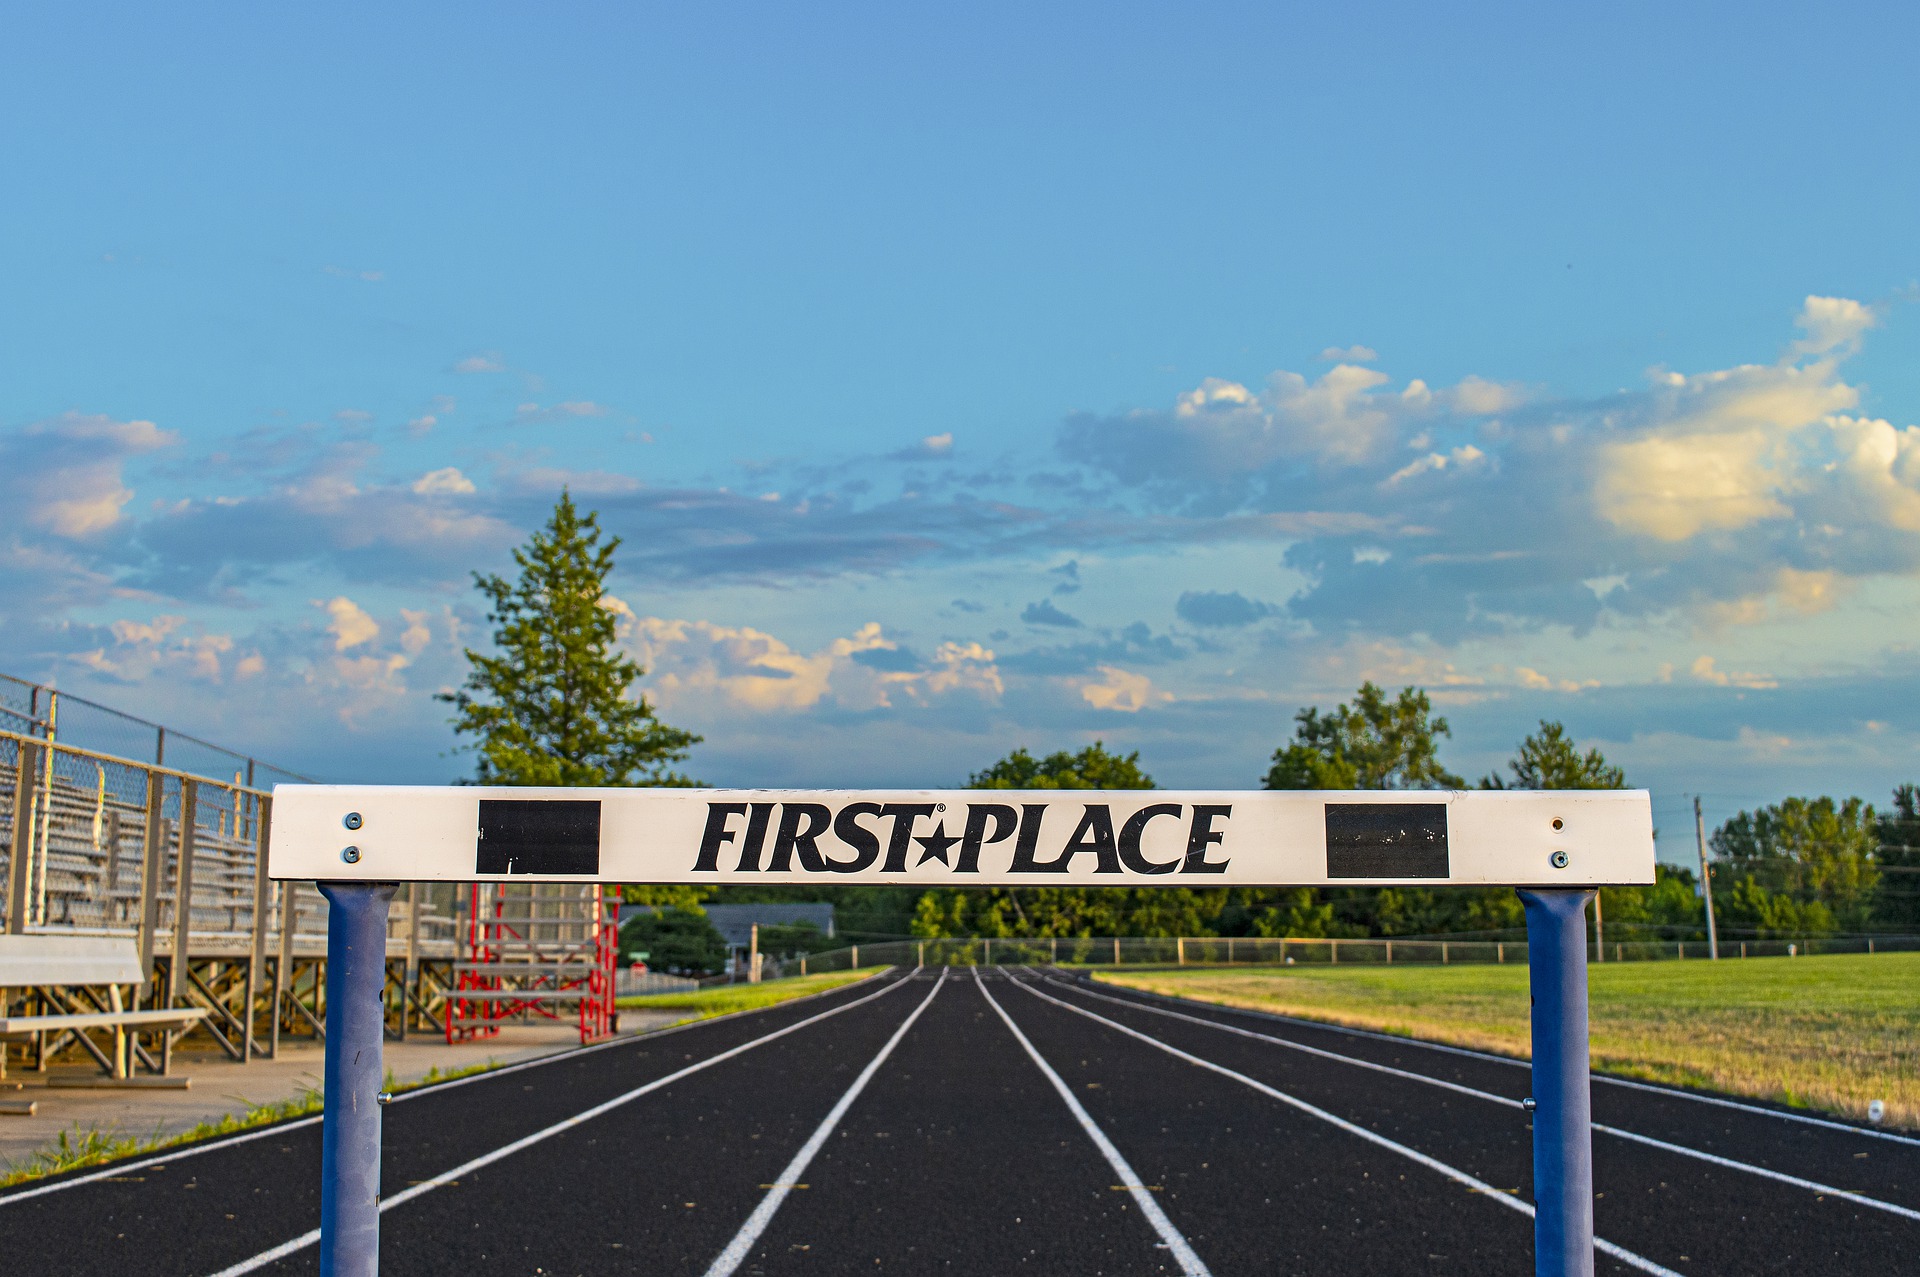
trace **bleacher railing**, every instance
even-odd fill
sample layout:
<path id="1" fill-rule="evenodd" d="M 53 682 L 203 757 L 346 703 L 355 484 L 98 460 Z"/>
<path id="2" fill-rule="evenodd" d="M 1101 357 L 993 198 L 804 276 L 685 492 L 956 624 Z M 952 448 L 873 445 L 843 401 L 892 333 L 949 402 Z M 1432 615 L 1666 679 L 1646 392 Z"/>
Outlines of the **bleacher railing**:
<path id="1" fill-rule="evenodd" d="M 191 775 L 268 790 L 276 783 L 310 782 L 310 778 L 55 688 L 0 674 L 0 729 L 40 740 L 53 740 L 121 760 L 151 763 Z"/>
<path id="2" fill-rule="evenodd" d="M 146 979 L 135 998 L 144 1007 L 206 1006 L 212 1013 L 193 1033 L 210 1037 L 236 1060 L 274 1054 L 282 1025 L 294 1032 L 323 1030 L 325 1011 L 321 972 L 327 939 L 329 905 L 312 883 L 272 882 L 266 877 L 265 836 L 272 800 L 269 790 L 244 784 L 244 774 L 225 780 L 23 732 L 0 729 L 0 932 L 13 935 L 94 935 L 132 938 Z M 389 998 L 398 1023 L 434 1022 L 446 967 L 456 953 L 456 884 L 411 884 L 389 916 L 389 956 L 405 973 Z M 34 1002 L 32 990 L 0 991 L 0 1006 Z"/>

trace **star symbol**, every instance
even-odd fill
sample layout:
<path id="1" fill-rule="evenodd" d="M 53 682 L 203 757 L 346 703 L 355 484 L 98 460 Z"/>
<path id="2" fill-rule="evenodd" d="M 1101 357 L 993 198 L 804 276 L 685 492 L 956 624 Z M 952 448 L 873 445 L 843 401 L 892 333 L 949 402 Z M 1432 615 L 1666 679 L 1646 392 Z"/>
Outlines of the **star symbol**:
<path id="1" fill-rule="evenodd" d="M 917 836 L 915 839 L 924 849 L 916 865 L 923 864 L 929 860 L 937 860 L 944 865 L 951 867 L 948 858 L 949 849 L 962 839 L 946 834 L 943 823 L 933 834 Z"/>

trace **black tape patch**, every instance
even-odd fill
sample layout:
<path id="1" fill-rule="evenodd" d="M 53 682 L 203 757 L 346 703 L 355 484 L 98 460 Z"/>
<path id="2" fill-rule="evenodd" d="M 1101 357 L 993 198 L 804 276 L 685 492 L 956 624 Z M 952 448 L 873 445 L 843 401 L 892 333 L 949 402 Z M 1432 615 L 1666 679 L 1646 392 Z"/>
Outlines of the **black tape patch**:
<path id="1" fill-rule="evenodd" d="M 1447 803 L 1327 803 L 1325 810 L 1328 877 L 1332 878 L 1448 878 L 1450 874 L 1448 847 Z"/>
<path id="2" fill-rule="evenodd" d="M 599 873 L 600 800 L 481 800 L 480 804 L 475 873 L 483 875 L 530 874 L 595 874 Z"/>

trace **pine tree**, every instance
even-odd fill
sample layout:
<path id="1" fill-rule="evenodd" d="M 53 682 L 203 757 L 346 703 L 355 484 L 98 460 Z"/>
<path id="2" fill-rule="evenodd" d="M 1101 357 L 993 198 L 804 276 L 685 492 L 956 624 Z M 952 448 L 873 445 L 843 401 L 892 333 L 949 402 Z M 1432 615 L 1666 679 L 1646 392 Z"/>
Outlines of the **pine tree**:
<path id="1" fill-rule="evenodd" d="M 659 722 L 645 697 L 630 694 L 644 668 L 617 649 L 617 614 L 608 605 L 606 585 L 620 538 L 603 535 L 594 512 L 582 515 L 564 490 L 548 524 L 512 555 L 520 570 L 518 581 L 474 573 L 475 585 L 489 599 L 495 656 L 466 650 L 471 669 L 462 689 L 438 697 L 454 705 L 453 726 L 478 754 L 475 782 L 492 786 L 685 785 L 698 783 L 670 771 L 702 737 Z"/>

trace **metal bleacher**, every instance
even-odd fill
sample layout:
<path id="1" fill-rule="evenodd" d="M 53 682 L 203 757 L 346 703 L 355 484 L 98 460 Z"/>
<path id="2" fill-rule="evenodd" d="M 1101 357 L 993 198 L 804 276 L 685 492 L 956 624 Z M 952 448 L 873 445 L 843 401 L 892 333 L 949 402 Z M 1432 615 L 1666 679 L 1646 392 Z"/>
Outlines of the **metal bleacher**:
<path id="1" fill-rule="evenodd" d="M 142 981 L 135 994 L 139 1009 L 202 1007 L 208 1013 L 178 1032 L 242 1061 L 275 1055 L 281 1035 L 323 1036 L 327 903 L 311 883 L 272 883 L 265 875 L 264 852 L 272 783 L 307 779 L 45 686 L 0 676 L 0 930 L 10 935 L 129 937 L 137 948 Z M 389 929 L 388 1031 L 447 1031 L 445 992 L 453 982 L 453 961 L 464 952 L 458 916 L 465 901 L 460 884 L 411 884 L 396 898 Z M 58 988 L 0 988 L 0 1018 L 49 1013 L 70 1003 Z M 86 1044 L 39 1033 L 24 1041 L 0 1041 L 0 1051 L 24 1051 L 34 1065 Z M 175 1044 L 167 1038 L 149 1044 L 163 1052 Z"/>

